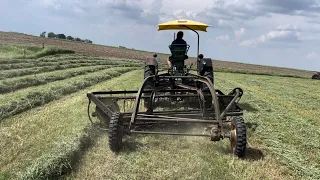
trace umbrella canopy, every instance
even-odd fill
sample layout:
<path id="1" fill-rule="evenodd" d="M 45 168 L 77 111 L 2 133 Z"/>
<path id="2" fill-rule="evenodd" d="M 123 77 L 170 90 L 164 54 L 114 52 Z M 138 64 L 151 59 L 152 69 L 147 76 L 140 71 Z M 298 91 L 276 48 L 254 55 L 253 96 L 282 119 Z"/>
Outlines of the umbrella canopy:
<path id="1" fill-rule="evenodd" d="M 170 21 L 165 23 L 159 24 L 158 25 L 158 31 L 163 30 L 189 30 L 191 29 L 197 31 L 202 31 L 206 32 L 207 27 L 210 27 L 210 25 L 194 21 L 185 19 L 180 19 L 178 20 Z"/>

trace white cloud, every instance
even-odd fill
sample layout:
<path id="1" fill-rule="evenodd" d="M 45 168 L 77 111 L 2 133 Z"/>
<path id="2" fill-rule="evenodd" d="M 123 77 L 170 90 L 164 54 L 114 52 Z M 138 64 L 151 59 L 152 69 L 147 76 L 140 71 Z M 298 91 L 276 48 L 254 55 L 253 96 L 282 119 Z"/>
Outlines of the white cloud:
<path id="1" fill-rule="evenodd" d="M 315 59 L 319 58 L 319 55 L 317 53 L 313 52 L 312 52 L 307 55 L 306 56 L 307 59 Z"/>
<path id="2" fill-rule="evenodd" d="M 252 46 L 254 47 L 260 44 L 262 44 L 273 41 L 284 42 L 290 42 L 299 41 L 299 39 L 300 33 L 291 31 L 279 30 L 281 31 L 271 31 L 267 34 L 265 35 L 261 35 L 259 38 L 251 40 L 247 40 L 240 43 L 241 46 Z"/>
<path id="3" fill-rule="evenodd" d="M 230 37 L 227 35 L 223 36 L 220 36 L 216 37 L 216 41 L 217 40 L 227 41 L 230 40 Z"/>
<path id="4" fill-rule="evenodd" d="M 276 29 L 279 30 L 293 31 L 297 31 L 298 30 L 298 26 L 297 25 L 287 24 L 285 25 L 278 25 Z"/>
<path id="5" fill-rule="evenodd" d="M 236 38 L 237 39 L 241 38 L 242 34 L 243 36 L 245 32 L 245 28 L 239 28 L 241 29 L 237 30 L 234 31 Z"/>
<path id="6" fill-rule="evenodd" d="M 168 52 L 167 44 L 172 42 L 173 31 L 157 31 L 157 24 L 179 18 L 191 19 L 212 25 L 208 32 L 200 34 L 201 43 L 207 41 L 211 46 L 200 46 L 202 52 L 209 56 L 236 61 L 241 57 L 241 61 L 257 59 L 256 63 L 266 62 L 271 63 L 283 62 L 290 66 L 313 68 L 318 66 L 316 61 L 301 65 L 301 59 L 308 57 L 319 57 L 320 53 L 310 49 L 320 46 L 320 6 L 313 0 L 207 0 L 202 0 L 200 4 L 198 0 L 91 0 L 16 0 L 12 1 L 6 0 L 0 0 L 0 16 L 4 19 L 1 26 L 3 31 L 16 31 L 30 33 L 36 35 L 43 31 L 63 32 L 70 35 L 88 38 L 101 44 L 112 45 L 121 45 L 154 51 Z M 248 52 L 239 46 L 262 46 L 254 52 Z M 196 39 L 186 33 L 186 38 L 190 44 L 196 43 Z M 293 47 L 295 53 L 281 53 L 289 46 Z M 190 50 L 191 54 L 197 51 L 194 44 Z M 305 54 L 310 51 L 314 51 L 319 54 Z M 212 47 L 219 49 L 212 54 Z M 150 41 L 157 42 L 150 46 Z M 28 19 L 35 19 L 31 23 Z M 278 48 L 265 48 L 270 46 Z M 224 43 L 223 48 L 220 43 Z"/>

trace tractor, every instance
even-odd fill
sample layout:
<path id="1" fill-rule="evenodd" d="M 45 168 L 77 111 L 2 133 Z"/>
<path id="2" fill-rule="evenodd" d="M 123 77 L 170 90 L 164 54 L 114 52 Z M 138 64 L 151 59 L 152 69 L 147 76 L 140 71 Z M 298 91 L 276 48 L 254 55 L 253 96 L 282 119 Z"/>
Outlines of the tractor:
<path id="1" fill-rule="evenodd" d="M 97 117 L 103 128 L 108 131 L 109 147 L 113 153 L 120 153 L 124 142 L 124 137 L 134 134 L 142 134 L 182 136 L 194 136 L 205 137 L 212 141 L 219 141 L 223 139 L 229 139 L 230 143 L 230 152 L 239 157 L 244 157 L 247 147 L 246 125 L 243 116 L 243 110 L 237 105 L 243 94 L 243 90 L 239 87 L 232 89 L 229 93 L 225 94 L 214 86 L 214 79 L 213 64 L 211 58 L 204 58 L 203 54 L 199 54 L 199 35 L 198 31 L 206 32 L 210 25 L 190 20 L 180 19 L 160 24 L 158 24 L 158 31 L 167 30 L 190 30 L 196 33 L 198 41 L 197 47 L 196 66 L 196 73 L 192 73 L 191 67 L 187 67 L 185 62 L 188 58 L 188 51 L 191 45 L 169 45 L 171 66 L 167 72 L 159 72 L 158 67 L 157 55 L 146 58 L 142 86 L 137 90 L 103 91 L 93 92 L 88 92 L 87 96 L 89 100 L 88 109 L 88 115 L 91 122 L 93 117 Z M 178 128 L 184 124 L 200 124 L 206 126 L 206 131 L 202 133 L 195 133 L 161 130 L 156 130 L 147 127 L 161 125 L 167 125 Z M 90 104 L 92 101 L 95 105 L 95 111 L 90 116 Z"/>
<path id="2" fill-rule="evenodd" d="M 313 78 L 311 79 L 320 80 L 320 72 L 318 72 L 311 77 Z"/>

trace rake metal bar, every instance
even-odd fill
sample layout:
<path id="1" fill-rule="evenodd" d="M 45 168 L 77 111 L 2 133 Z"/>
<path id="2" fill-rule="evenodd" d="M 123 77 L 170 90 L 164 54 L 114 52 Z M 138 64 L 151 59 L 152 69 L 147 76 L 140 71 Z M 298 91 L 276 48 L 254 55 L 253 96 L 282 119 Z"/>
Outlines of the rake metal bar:
<path id="1" fill-rule="evenodd" d="M 210 135 L 208 134 L 196 134 L 182 133 L 178 133 L 162 132 L 158 132 L 142 131 L 136 131 L 132 130 L 129 132 L 133 133 L 142 134 L 152 134 L 167 135 L 174 135 L 189 136 L 197 136 L 210 137 Z"/>
<path id="2" fill-rule="evenodd" d="M 151 115 L 141 114 L 139 115 L 138 113 L 138 116 L 141 116 L 153 118 L 163 118 L 172 119 L 176 119 L 177 117 L 164 116 L 158 115 Z M 179 118 L 179 119 L 183 120 L 181 119 L 186 120 L 193 120 L 195 119 L 187 118 Z"/>
<path id="3" fill-rule="evenodd" d="M 185 122 L 200 123 L 214 123 L 214 121 L 212 120 L 207 120 L 195 119 L 187 120 L 189 119 L 178 118 L 174 119 L 158 118 L 138 118 L 137 116 L 136 120 L 155 121 L 164 121 L 179 122 Z"/>
<path id="4" fill-rule="evenodd" d="M 225 110 L 221 113 L 220 118 L 223 118 L 226 114 L 227 112 L 235 102 L 236 100 L 240 95 L 240 94 L 238 91 L 237 93 L 228 105 Z"/>

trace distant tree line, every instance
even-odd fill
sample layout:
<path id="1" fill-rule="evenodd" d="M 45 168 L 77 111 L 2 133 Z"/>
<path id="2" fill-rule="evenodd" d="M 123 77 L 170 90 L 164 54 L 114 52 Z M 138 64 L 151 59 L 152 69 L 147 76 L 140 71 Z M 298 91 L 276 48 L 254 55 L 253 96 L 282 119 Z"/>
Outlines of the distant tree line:
<path id="1" fill-rule="evenodd" d="M 52 32 L 50 32 L 47 34 L 47 38 L 53 38 L 62 39 L 66 39 L 72 41 L 77 41 L 81 42 L 92 43 L 92 41 L 88 39 L 82 39 L 78 37 L 67 36 L 64 34 L 56 34 Z M 42 32 L 40 35 L 40 37 L 44 37 L 45 39 L 46 35 L 46 32 Z"/>

